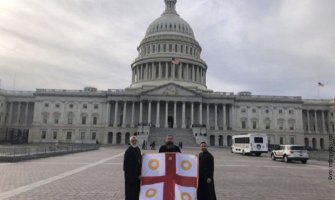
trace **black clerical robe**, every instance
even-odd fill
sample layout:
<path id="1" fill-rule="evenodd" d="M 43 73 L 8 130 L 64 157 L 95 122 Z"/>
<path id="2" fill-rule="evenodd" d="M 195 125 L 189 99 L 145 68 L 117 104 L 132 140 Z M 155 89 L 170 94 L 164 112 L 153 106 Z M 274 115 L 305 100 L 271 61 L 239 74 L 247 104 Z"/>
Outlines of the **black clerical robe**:
<path id="1" fill-rule="evenodd" d="M 214 177 L 214 158 L 210 152 L 206 151 L 205 152 L 201 152 L 199 155 L 199 176 L 198 187 L 197 192 L 198 200 L 215 200 L 218 198 L 216 198 L 214 182 L 213 175 Z M 206 183 L 208 178 L 212 180 L 210 183 Z"/>
<path id="2" fill-rule="evenodd" d="M 181 153 L 180 148 L 177 146 L 172 144 L 166 145 L 167 144 L 163 145 L 162 145 L 159 150 L 159 153 L 170 152 L 177 152 Z"/>
<path id="3" fill-rule="evenodd" d="M 125 182 L 125 199 L 128 200 L 137 200 L 139 199 L 140 187 L 140 178 L 139 178 L 141 174 L 141 164 L 142 160 L 141 151 L 139 147 L 135 147 L 129 146 L 124 155 L 124 161 L 123 166 Z"/>

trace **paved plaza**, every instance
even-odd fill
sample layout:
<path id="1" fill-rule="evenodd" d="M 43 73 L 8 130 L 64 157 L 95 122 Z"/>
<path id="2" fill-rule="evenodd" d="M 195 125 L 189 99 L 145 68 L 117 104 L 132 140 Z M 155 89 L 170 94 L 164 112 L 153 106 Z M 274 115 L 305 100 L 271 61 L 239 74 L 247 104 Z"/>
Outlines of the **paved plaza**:
<path id="1" fill-rule="evenodd" d="M 42 200 L 54 199 L 89 200 L 93 199 L 102 200 L 119 200 L 124 199 L 124 187 L 122 166 L 123 158 L 123 152 L 127 146 L 118 146 L 116 147 L 103 147 L 99 150 L 74 154 L 28 161 L 17 163 L 0 163 L 0 199 L 8 199 L 13 200 L 19 199 Z M 309 200 L 331 200 L 335 199 L 335 181 L 328 181 L 328 171 L 327 162 L 311 160 L 306 165 L 299 162 L 285 163 L 281 161 L 271 161 L 267 154 L 260 157 L 247 156 L 232 154 L 227 149 L 215 148 L 209 148 L 215 158 L 215 182 L 217 195 L 219 200 L 242 199 L 272 199 L 276 200 L 285 199 L 296 200 L 300 199 Z M 197 148 L 184 148 L 183 153 L 195 154 L 199 152 Z M 148 153 L 157 151 L 146 150 Z"/>

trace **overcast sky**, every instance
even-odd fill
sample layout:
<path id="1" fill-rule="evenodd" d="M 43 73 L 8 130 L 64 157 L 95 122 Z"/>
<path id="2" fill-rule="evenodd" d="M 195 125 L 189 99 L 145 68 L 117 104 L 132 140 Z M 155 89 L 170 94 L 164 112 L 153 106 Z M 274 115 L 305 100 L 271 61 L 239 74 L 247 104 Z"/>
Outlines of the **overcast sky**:
<path id="1" fill-rule="evenodd" d="M 177 12 L 192 26 L 196 38 L 202 47 L 202 59 L 206 61 L 208 66 L 207 77 L 207 87 L 215 91 L 231 92 L 250 91 L 256 95 L 276 95 L 301 96 L 305 98 L 335 98 L 335 0 L 329 0 L 211 0 L 177 0 Z M 93 86 L 101 90 L 127 88 L 131 83 L 131 63 L 137 56 L 137 47 L 144 36 L 148 25 L 161 15 L 165 7 L 164 0 L 20 0 L 0 0 L 0 70 L 1 88 L 9 90 L 34 90 L 38 88 L 69 89 L 82 89 L 86 86 Z M 317 82 L 321 82 L 326 86 L 318 87 Z"/>

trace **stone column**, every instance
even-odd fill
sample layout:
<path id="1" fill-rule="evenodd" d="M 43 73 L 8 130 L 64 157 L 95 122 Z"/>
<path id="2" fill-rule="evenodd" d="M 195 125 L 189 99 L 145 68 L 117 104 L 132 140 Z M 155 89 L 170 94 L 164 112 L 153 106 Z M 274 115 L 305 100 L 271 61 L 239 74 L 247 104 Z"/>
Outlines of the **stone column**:
<path id="1" fill-rule="evenodd" d="M 122 127 L 126 127 L 126 114 L 127 102 L 124 102 L 123 115 L 123 120 Z"/>
<path id="2" fill-rule="evenodd" d="M 332 132 L 331 121 L 331 114 L 330 116 L 331 111 L 329 109 L 327 112 L 328 120 L 327 118 L 328 126 L 328 132 L 331 133 Z"/>
<path id="3" fill-rule="evenodd" d="M 107 108 L 106 115 L 106 122 L 105 120 L 106 126 L 109 126 L 110 122 L 110 107 L 111 109 L 110 103 L 108 100 L 106 106 L 107 107 L 106 110 Z"/>
<path id="4" fill-rule="evenodd" d="M 131 124 L 132 129 L 134 127 L 134 123 L 135 109 L 135 102 L 132 102 L 132 111 Z"/>
<path id="5" fill-rule="evenodd" d="M 158 73 L 159 77 L 157 78 L 162 79 L 162 64 L 163 63 L 159 62 L 159 75 Z"/>
<path id="6" fill-rule="evenodd" d="M 182 102 L 182 128 L 186 128 L 185 119 L 185 102 Z"/>
<path id="7" fill-rule="evenodd" d="M 189 78 L 189 64 L 186 64 L 186 79 L 188 82 Z"/>
<path id="8" fill-rule="evenodd" d="M 143 103 L 144 102 L 140 101 L 140 105 L 139 118 L 139 124 L 142 125 L 143 121 L 142 122 L 143 117 L 142 119 L 143 115 Z"/>
<path id="9" fill-rule="evenodd" d="M 165 128 L 168 128 L 168 102 L 166 102 L 166 106 L 165 115 Z"/>
<path id="10" fill-rule="evenodd" d="M 194 123 L 194 102 L 192 102 L 191 105 L 191 128 Z"/>
<path id="11" fill-rule="evenodd" d="M 206 108 L 207 120 L 207 124 L 206 122 L 207 129 L 210 129 L 210 125 L 209 116 L 209 106 L 208 102 Z"/>
<path id="12" fill-rule="evenodd" d="M 196 66 L 192 65 L 192 81 L 195 82 L 195 67 Z"/>
<path id="13" fill-rule="evenodd" d="M 155 63 L 152 63 L 152 67 L 151 65 L 152 69 L 152 77 L 151 75 L 152 79 L 157 79 L 156 74 L 156 67 Z"/>
<path id="14" fill-rule="evenodd" d="M 325 126 L 326 128 L 325 119 L 324 114 L 325 116 L 325 114 L 323 110 L 321 111 L 322 117 L 322 132 L 325 133 L 326 133 L 326 129 Z"/>
<path id="15" fill-rule="evenodd" d="M 174 102 L 174 117 L 173 128 L 177 128 L 177 102 Z"/>
<path id="16" fill-rule="evenodd" d="M 134 69 L 132 69 L 132 82 L 134 82 Z"/>
<path id="17" fill-rule="evenodd" d="M 308 130 L 306 131 L 311 132 L 310 123 L 310 119 L 309 110 L 306 110 L 307 114 L 307 128 Z"/>
<path id="18" fill-rule="evenodd" d="M 175 77 L 175 75 L 176 65 L 174 64 L 172 64 L 172 70 L 171 79 L 175 79 L 178 77 Z"/>
<path id="19" fill-rule="evenodd" d="M 117 127 L 118 118 L 117 120 L 118 116 L 118 101 L 116 101 L 115 104 L 114 121 L 113 126 L 116 127 Z"/>
<path id="20" fill-rule="evenodd" d="M 19 124 L 20 124 L 20 120 L 21 110 L 21 104 L 23 103 L 19 102 L 18 103 L 18 107 L 17 118 L 16 123 Z"/>
<path id="21" fill-rule="evenodd" d="M 24 117 L 25 121 L 24 119 L 24 124 L 28 125 L 28 114 L 29 108 L 28 110 L 29 106 L 29 102 L 26 102 L 25 113 L 25 119 Z"/>
<path id="22" fill-rule="evenodd" d="M 214 110 L 215 114 L 215 123 L 214 121 L 215 125 L 215 130 L 218 130 L 218 126 L 217 115 L 217 104 L 215 104 L 215 112 Z"/>
<path id="23" fill-rule="evenodd" d="M 148 109 L 148 123 L 151 127 L 151 106 L 152 102 L 150 101 L 149 100 Z"/>
<path id="24" fill-rule="evenodd" d="M 202 104 L 200 101 L 199 106 L 199 124 L 202 125 L 203 124 L 202 117 Z"/>
<path id="25" fill-rule="evenodd" d="M 215 144 L 213 145 L 218 146 L 219 146 L 219 136 L 218 135 L 214 135 L 215 139 Z"/>
<path id="26" fill-rule="evenodd" d="M 166 73 L 165 74 L 165 78 L 168 79 L 168 75 L 169 65 L 167 61 L 165 64 L 166 65 L 165 69 Z"/>
<path id="27" fill-rule="evenodd" d="M 235 126 L 236 120 L 235 113 L 235 109 L 233 103 L 230 110 L 230 114 L 231 116 L 230 117 L 231 121 L 230 119 L 231 128 L 232 130 Z"/>
<path id="28" fill-rule="evenodd" d="M 125 144 L 125 133 L 124 133 L 122 134 L 121 135 L 121 144 Z"/>
<path id="29" fill-rule="evenodd" d="M 317 110 L 315 110 L 314 113 L 314 119 L 315 123 L 314 121 L 315 125 L 315 131 L 316 133 L 319 132 L 318 125 L 317 121 L 318 123 L 317 116 Z"/>
<path id="30" fill-rule="evenodd" d="M 226 120 L 227 122 L 226 117 L 226 106 L 227 105 L 223 104 L 223 114 L 222 112 L 223 118 L 222 117 L 223 121 L 223 130 L 227 130 Z"/>
<path id="31" fill-rule="evenodd" d="M 156 120 L 156 127 L 159 128 L 160 126 L 160 103 L 161 102 L 157 101 L 157 107 L 156 111 L 157 109 Z"/>

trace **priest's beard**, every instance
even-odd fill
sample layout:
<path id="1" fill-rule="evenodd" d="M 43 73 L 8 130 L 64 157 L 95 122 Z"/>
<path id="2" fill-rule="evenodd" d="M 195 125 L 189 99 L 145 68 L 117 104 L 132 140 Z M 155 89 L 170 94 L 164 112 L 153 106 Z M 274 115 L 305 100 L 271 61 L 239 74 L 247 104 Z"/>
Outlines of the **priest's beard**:
<path id="1" fill-rule="evenodd" d="M 174 143 L 172 142 L 166 142 L 167 148 L 170 149 L 174 148 Z"/>
<path id="2" fill-rule="evenodd" d="M 130 145 L 134 148 L 138 147 L 138 144 L 132 144 Z"/>

